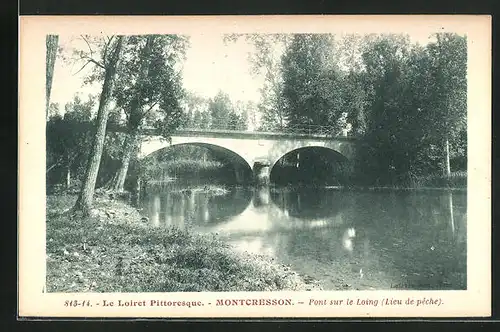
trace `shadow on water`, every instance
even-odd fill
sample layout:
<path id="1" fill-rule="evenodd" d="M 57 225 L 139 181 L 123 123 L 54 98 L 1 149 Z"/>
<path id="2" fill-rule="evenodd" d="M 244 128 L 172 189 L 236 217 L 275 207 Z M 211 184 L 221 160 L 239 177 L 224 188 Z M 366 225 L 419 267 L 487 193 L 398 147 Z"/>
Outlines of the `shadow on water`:
<path id="1" fill-rule="evenodd" d="M 466 202 L 466 193 L 393 191 L 373 192 L 340 191 L 308 188 L 230 188 L 226 194 L 216 196 L 194 191 L 181 193 L 171 190 L 148 195 L 144 202 L 152 224 L 188 228 L 197 233 L 217 233 L 238 250 L 271 256 L 279 262 L 290 265 L 297 272 L 311 276 L 320 281 L 325 289 L 466 289 Z"/>

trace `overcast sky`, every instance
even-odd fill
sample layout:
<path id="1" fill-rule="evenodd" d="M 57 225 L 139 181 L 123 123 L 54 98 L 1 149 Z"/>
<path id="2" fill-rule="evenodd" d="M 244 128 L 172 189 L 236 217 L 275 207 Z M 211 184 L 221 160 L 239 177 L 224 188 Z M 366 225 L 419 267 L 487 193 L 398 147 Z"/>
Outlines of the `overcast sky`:
<path id="1" fill-rule="evenodd" d="M 249 73 L 249 64 L 247 60 L 247 55 L 251 48 L 245 41 L 224 45 L 221 35 L 192 35 L 190 39 L 191 46 L 187 52 L 183 72 L 183 82 L 186 89 L 205 97 L 213 97 L 220 90 L 227 92 L 233 101 L 241 100 L 246 101 L 250 100 L 257 101 L 260 97 L 259 89 L 263 82 Z M 80 68 L 75 65 L 71 65 L 58 58 L 55 66 L 51 98 L 51 102 L 58 102 L 63 109 L 64 104 L 72 100 L 75 93 L 79 92 L 85 97 L 88 93 L 98 94 L 100 90 L 100 84 L 82 87 L 82 78 L 88 72 L 86 69 L 75 75 Z M 68 46 L 71 38 L 61 38 L 60 43 L 62 47 Z"/>
<path id="2" fill-rule="evenodd" d="M 184 64 L 183 75 L 184 88 L 207 98 L 212 97 L 220 90 L 226 92 L 234 102 L 239 100 L 246 101 L 258 101 L 260 97 L 259 90 L 263 83 L 262 79 L 250 74 L 250 66 L 248 60 L 248 54 L 253 48 L 242 39 L 236 43 L 223 44 L 222 35 L 190 35 L 190 47 L 187 52 L 187 58 Z M 62 111 L 66 103 L 72 100 L 75 93 L 79 92 L 85 98 L 89 93 L 98 94 L 101 88 L 100 84 L 82 87 L 83 77 L 89 71 L 85 70 L 75 75 L 80 68 L 62 61 L 58 57 L 55 67 L 51 97 L 51 102 L 59 103 Z M 429 34 L 411 35 L 412 42 L 427 43 Z M 60 44 L 63 48 L 69 46 L 76 38 L 60 37 Z"/>

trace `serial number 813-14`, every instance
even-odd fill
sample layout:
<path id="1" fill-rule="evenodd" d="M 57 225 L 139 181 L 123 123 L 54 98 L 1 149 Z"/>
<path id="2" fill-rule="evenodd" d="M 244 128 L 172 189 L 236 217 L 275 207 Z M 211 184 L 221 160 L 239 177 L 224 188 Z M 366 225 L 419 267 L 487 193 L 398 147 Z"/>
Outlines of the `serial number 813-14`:
<path id="1" fill-rule="evenodd" d="M 80 301 L 76 300 L 66 300 L 64 304 L 65 307 L 86 307 L 84 306 L 90 307 L 92 306 L 89 300 L 84 300 Z"/>

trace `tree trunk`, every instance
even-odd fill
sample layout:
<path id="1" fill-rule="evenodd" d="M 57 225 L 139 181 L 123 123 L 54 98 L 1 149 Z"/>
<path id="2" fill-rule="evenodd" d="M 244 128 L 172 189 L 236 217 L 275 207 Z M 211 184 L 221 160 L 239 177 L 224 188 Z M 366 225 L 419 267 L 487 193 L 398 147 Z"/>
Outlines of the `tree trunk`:
<path id="1" fill-rule="evenodd" d="M 132 154 L 136 149 L 136 147 L 139 135 L 138 136 L 138 131 L 134 131 L 127 136 L 126 141 L 125 148 L 123 152 L 120 169 L 118 170 L 117 175 L 115 182 L 112 189 L 116 192 L 124 192 L 124 186 Z"/>
<path id="2" fill-rule="evenodd" d="M 445 140 L 445 174 L 448 178 L 451 174 L 450 159 L 449 145 L 449 141 L 447 137 Z"/>
<path id="3" fill-rule="evenodd" d="M 66 188 L 69 190 L 71 186 L 71 165 L 69 164 L 67 165 L 66 180 Z"/>
<path id="4" fill-rule="evenodd" d="M 78 211 L 85 215 L 89 214 L 92 206 L 95 187 L 100 163 L 102 155 L 106 131 L 106 128 L 109 112 L 108 104 L 113 86 L 113 83 L 120 54 L 123 42 L 123 36 L 118 36 L 112 56 L 106 66 L 104 80 L 99 105 L 97 117 L 97 128 L 94 140 L 91 148 L 83 185 L 73 211 Z"/>
<path id="5" fill-rule="evenodd" d="M 130 110 L 130 115 L 128 121 L 129 132 L 127 136 L 121 161 L 121 166 L 117 173 L 116 181 L 114 182 L 113 189 L 116 192 L 124 192 L 124 185 L 130 161 L 132 154 L 135 150 L 141 124 L 144 116 L 142 108 L 142 102 L 141 87 L 148 76 L 150 58 L 153 45 L 155 39 L 153 35 L 149 35 L 147 38 L 146 44 L 141 51 L 141 62 L 139 70 L 140 76 L 138 79 L 139 88 L 133 101 Z"/>
<path id="6" fill-rule="evenodd" d="M 52 85 L 54 68 L 57 52 L 58 45 L 58 41 L 59 35 L 48 35 L 46 38 L 46 114 L 47 120 L 49 117 L 49 110 L 51 89 Z"/>

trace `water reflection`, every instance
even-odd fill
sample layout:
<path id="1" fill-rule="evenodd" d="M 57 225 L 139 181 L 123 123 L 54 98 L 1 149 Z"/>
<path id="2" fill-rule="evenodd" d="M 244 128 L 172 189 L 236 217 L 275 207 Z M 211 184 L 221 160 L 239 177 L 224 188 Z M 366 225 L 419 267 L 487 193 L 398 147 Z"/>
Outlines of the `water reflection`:
<path id="1" fill-rule="evenodd" d="M 343 245 L 346 250 L 350 252 L 352 252 L 354 247 L 353 240 L 356 235 L 355 229 L 352 227 L 348 228 L 347 228 L 343 236 Z"/>
<path id="2" fill-rule="evenodd" d="M 466 194 L 446 192 L 421 193 L 407 192 L 360 192 L 313 189 L 256 189 L 234 188 L 225 194 L 214 196 L 207 193 L 192 191 L 177 192 L 173 190 L 148 194 L 145 202 L 152 225 L 183 228 L 188 227 L 196 232 L 205 233 L 216 232 L 239 250 L 272 256 L 281 263 L 291 265 L 297 272 L 310 275 L 321 281 L 325 289 L 338 289 L 344 287 L 359 289 L 387 289 L 392 288 L 415 289 L 466 289 Z"/>
<path id="3" fill-rule="evenodd" d="M 328 195 L 324 196 L 324 190 L 320 190 L 312 188 L 295 188 L 291 189 L 287 188 L 273 188 L 271 192 L 271 196 L 273 203 L 283 211 L 285 215 L 305 219 L 314 219 L 327 217 L 330 218 L 339 213 L 342 207 L 346 196 L 341 194 L 337 195 L 333 192 Z"/>
<path id="4" fill-rule="evenodd" d="M 156 226 L 174 227 L 182 229 L 186 228 L 186 222 L 200 224 L 212 225 L 226 221 L 233 217 L 242 213 L 251 202 L 252 194 L 249 190 L 239 190 L 233 187 L 225 193 L 220 193 L 214 195 L 193 189 L 182 189 L 178 187 L 164 187 L 164 191 L 152 191 L 147 194 L 143 203 L 146 207 L 146 212 L 149 216 L 152 226 Z"/>

